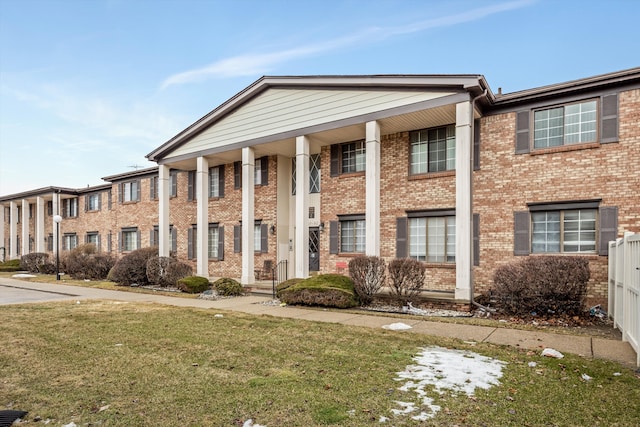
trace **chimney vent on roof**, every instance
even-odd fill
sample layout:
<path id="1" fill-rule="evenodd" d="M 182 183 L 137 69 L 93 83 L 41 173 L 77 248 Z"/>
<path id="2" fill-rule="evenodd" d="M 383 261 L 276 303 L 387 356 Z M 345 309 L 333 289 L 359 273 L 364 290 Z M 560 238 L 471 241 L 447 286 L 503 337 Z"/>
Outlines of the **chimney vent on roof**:
<path id="1" fill-rule="evenodd" d="M 502 88 L 500 87 L 499 86 L 497 96 L 502 96 Z"/>

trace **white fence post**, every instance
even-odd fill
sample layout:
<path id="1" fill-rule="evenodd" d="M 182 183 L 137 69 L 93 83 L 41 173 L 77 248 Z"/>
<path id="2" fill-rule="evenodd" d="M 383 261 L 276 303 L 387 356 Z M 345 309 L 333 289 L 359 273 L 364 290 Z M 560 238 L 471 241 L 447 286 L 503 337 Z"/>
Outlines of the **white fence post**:
<path id="1" fill-rule="evenodd" d="M 614 242 L 609 242 L 609 254 L 608 293 L 609 299 L 608 303 L 609 315 L 613 320 L 615 327 L 621 329 L 623 341 L 628 341 L 637 354 L 636 364 L 640 367 L 640 234 L 625 232 L 624 237 Z"/>

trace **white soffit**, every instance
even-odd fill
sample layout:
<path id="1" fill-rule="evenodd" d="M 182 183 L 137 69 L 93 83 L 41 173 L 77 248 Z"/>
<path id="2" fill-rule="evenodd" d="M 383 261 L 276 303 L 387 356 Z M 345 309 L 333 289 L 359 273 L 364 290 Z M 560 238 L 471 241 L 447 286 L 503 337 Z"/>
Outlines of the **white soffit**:
<path id="1" fill-rule="evenodd" d="M 402 91 L 384 90 L 335 90 L 271 88 L 228 115 L 171 152 L 166 159 L 205 150 L 214 149 L 255 139 L 311 127 L 350 118 L 452 95 L 454 92 L 426 92 L 411 90 Z"/>

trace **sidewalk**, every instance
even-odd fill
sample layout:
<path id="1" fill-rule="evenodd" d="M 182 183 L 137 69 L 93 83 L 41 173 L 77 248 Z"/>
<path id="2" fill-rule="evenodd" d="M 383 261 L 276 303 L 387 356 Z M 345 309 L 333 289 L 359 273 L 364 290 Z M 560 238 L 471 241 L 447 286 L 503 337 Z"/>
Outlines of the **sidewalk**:
<path id="1" fill-rule="evenodd" d="M 159 295 L 97 289 L 53 283 L 38 283 L 0 277 L 0 304 L 17 303 L 12 300 L 3 302 L 2 294 L 9 290 L 29 290 L 42 293 L 42 298 L 31 298 L 24 302 L 103 299 L 145 303 L 155 303 L 183 307 L 192 307 L 235 311 L 249 314 L 270 316 L 375 328 L 394 323 L 401 322 L 410 326 L 409 333 L 419 333 L 437 336 L 455 338 L 466 341 L 484 342 L 540 351 L 548 346 L 563 353 L 571 353 L 585 357 L 612 360 L 633 368 L 636 364 L 636 355 L 629 343 L 620 341 L 594 337 L 557 334 L 546 332 L 457 324 L 402 317 L 377 316 L 373 314 L 361 314 L 350 312 L 328 311 L 289 306 L 285 307 L 261 304 L 271 298 L 259 296 L 248 296 L 218 300 L 188 299 Z"/>

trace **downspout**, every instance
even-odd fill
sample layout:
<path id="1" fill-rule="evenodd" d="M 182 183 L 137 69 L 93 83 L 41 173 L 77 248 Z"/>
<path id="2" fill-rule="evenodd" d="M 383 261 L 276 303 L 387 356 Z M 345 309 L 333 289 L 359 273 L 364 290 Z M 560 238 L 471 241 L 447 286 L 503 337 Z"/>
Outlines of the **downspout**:
<path id="1" fill-rule="evenodd" d="M 472 138 L 475 134 L 475 121 L 474 117 L 475 105 L 476 101 L 481 98 L 487 96 L 489 90 L 484 89 L 483 93 L 473 98 L 471 101 L 472 108 L 471 109 L 471 116 L 470 120 L 471 126 L 471 130 Z M 474 300 L 474 285 L 473 270 L 472 273 L 472 279 L 470 285 L 470 300 L 473 305 L 478 307 L 482 310 L 486 312 L 495 312 L 497 309 L 487 307 L 482 305 Z M 473 180 L 472 178 L 471 187 L 471 191 L 472 201 L 473 203 Z M 473 155 L 471 160 L 473 163 Z"/>

